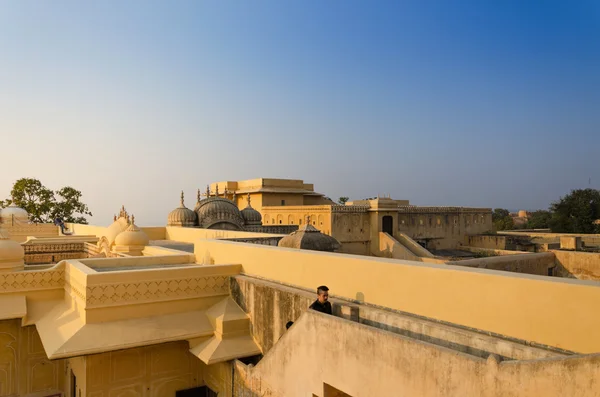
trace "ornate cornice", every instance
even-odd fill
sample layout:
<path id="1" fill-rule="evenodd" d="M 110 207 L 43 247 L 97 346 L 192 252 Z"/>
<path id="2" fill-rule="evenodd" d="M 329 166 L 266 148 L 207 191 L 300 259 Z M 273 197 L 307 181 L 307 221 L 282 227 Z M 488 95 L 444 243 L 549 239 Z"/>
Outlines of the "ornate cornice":
<path id="1" fill-rule="evenodd" d="M 211 296 L 228 294 L 228 276 L 222 275 L 212 276 L 145 281 L 130 283 L 112 283 L 87 286 L 85 294 L 86 308 L 113 306 L 135 303 L 145 303 Z"/>

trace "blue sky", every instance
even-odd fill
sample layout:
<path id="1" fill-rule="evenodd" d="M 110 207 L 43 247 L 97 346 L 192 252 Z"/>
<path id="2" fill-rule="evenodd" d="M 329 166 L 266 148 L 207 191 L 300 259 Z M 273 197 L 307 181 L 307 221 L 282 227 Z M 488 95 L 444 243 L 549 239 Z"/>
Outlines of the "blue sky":
<path id="1" fill-rule="evenodd" d="M 418 205 L 452 205 L 539 209 L 575 188 L 600 187 L 600 4 L 596 1 L 339 1 L 124 1 L 82 2 L 0 1 L 0 133 L 2 137 L 3 170 L 0 174 L 0 196 L 6 197 L 15 179 L 34 176 L 54 190 L 67 184 L 79 188 L 94 213 L 93 224 L 108 224 L 123 203 L 142 225 L 163 225 L 168 212 L 178 204 L 179 191 L 184 189 L 193 207 L 195 189 L 213 181 L 271 177 L 303 179 L 331 197 L 347 196 L 357 199 L 385 193 Z"/>

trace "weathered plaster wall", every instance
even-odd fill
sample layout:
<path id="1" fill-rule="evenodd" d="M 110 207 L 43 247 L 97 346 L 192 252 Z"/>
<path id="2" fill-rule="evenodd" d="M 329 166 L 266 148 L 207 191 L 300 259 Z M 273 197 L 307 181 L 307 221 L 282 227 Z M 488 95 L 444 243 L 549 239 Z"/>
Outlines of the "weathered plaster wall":
<path id="1" fill-rule="evenodd" d="M 484 248 L 465 246 L 460 246 L 458 249 L 475 253 L 486 254 L 490 256 L 515 255 L 528 253 L 526 251 L 518 251 L 508 250 L 496 249 Z"/>
<path id="2" fill-rule="evenodd" d="M 529 253 L 513 255 L 496 256 L 483 258 L 479 258 L 447 262 L 448 265 L 452 265 L 504 271 L 516 273 L 521 273 L 544 276 L 549 276 L 548 270 L 555 266 L 555 257 L 553 253 Z"/>
<path id="3" fill-rule="evenodd" d="M 203 240 L 195 243 L 196 258 L 210 258 L 211 263 L 241 263 L 244 273 L 310 289 L 322 284 L 328 285 L 336 295 L 352 299 L 361 296 L 365 302 L 534 342 L 580 352 L 600 352 L 600 339 L 588 337 L 600 328 L 600 317 L 588 315 L 596 310 L 596 302 L 600 301 L 600 284 L 593 282 L 469 268 L 460 266 L 429 264 L 417 262 L 289 249 L 212 240 Z"/>
<path id="4" fill-rule="evenodd" d="M 86 397 L 123 397 L 136 396 L 159 397 L 174 397 L 176 391 L 183 390 L 203 385 L 203 364 L 189 352 L 188 342 L 174 342 L 157 345 L 106 353 L 87 356 L 85 361 L 86 373 L 85 384 L 77 379 L 79 384 L 85 385 Z"/>
<path id="5" fill-rule="evenodd" d="M 491 249 L 506 250 L 507 246 L 506 237 L 498 235 L 471 235 L 466 237 L 468 246 L 473 247 Z"/>
<path id="6" fill-rule="evenodd" d="M 404 233 L 415 240 L 427 240 L 427 249 L 441 249 L 456 248 L 458 244 L 464 243 L 464 235 L 482 233 L 492 229 L 491 210 L 483 208 L 478 209 L 450 207 L 409 207 L 400 208 L 398 215 L 398 231 Z"/>
<path id="7" fill-rule="evenodd" d="M 379 250 L 376 254 L 376 256 L 381 257 L 407 260 L 418 261 L 419 257 L 416 255 L 404 245 L 399 243 L 399 242 L 386 233 L 381 232 L 379 239 Z"/>
<path id="8" fill-rule="evenodd" d="M 368 240 L 363 242 L 349 242 L 341 243 L 341 248 L 335 252 L 357 255 L 362 255 L 367 256 L 371 255 L 371 244 Z"/>
<path id="9" fill-rule="evenodd" d="M 580 356 L 524 361 L 497 362 L 492 356 L 486 360 L 353 322 L 311 311 L 307 311 L 282 337 L 277 344 L 255 367 L 246 369 L 244 376 L 245 383 L 254 395 L 283 395 L 293 397 L 322 396 L 325 383 L 353 397 L 380 396 L 447 396 L 480 397 L 597 396 L 600 388 L 600 355 Z"/>
<path id="10" fill-rule="evenodd" d="M 428 251 L 428 250 L 424 248 L 411 238 L 405 234 L 399 232 L 395 236 L 399 243 L 403 244 L 407 248 L 416 256 L 420 258 L 432 258 L 435 256 Z"/>
<path id="11" fill-rule="evenodd" d="M 557 276 L 575 278 L 585 280 L 591 280 L 600 281 L 600 254 L 595 253 L 555 250 L 551 252 L 556 256 L 556 262 L 557 266 L 555 270 Z"/>
<path id="12" fill-rule="evenodd" d="M 32 326 L 21 327 L 21 320 L 0 320 L 0 396 L 25 396 L 31 393 L 44 392 L 49 395 L 63 390 L 64 380 L 64 360 L 50 361 L 48 360 L 36 329 Z"/>
<path id="13" fill-rule="evenodd" d="M 465 353 L 485 358 L 491 353 L 510 359 L 531 359 L 553 357 L 560 353 L 530 346 L 524 342 L 518 342 L 435 321 L 338 299 L 331 299 L 334 315 L 363 323 L 378 328 L 456 350 Z M 266 354 L 286 331 L 285 324 L 289 321 L 296 321 L 315 299 L 315 293 L 267 281 L 240 275 L 231 278 L 231 294 L 234 299 L 250 316 L 253 335 Z"/>

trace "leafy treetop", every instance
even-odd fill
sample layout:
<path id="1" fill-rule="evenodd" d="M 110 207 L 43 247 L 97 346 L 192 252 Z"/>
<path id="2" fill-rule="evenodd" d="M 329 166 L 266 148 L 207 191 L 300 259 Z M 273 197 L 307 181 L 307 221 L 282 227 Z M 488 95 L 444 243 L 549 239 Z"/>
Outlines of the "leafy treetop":
<path id="1" fill-rule="evenodd" d="M 85 216 L 92 216 L 88 206 L 81 201 L 82 194 L 80 191 L 68 186 L 55 191 L 47 188 L 38 180 L 33 178 L 21 178 L 15 182 L 11 191 L 11 198 L 4 200 L 0 200 L 0 207 L 5 207 L 13 203 L 17 206 L 22 208 L 28 212 L 30 220 L 35 223 L 51 223 L 56 217 L 60 217 L 64 222 L 80 223 L 84 224 L 88 223 Z"/>

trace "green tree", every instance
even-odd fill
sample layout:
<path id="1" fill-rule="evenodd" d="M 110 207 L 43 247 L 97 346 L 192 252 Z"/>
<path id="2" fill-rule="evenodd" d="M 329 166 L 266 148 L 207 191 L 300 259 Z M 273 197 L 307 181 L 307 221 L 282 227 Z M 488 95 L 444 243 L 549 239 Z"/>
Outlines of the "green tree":
<path id="1" fill-rule="evenodd" d="M 571 191 L 571 193 L 551 204 L 550 208 L 552 215 L 549 225 L 553 233 L 596 233 L 600 231 L 594 221 L 600 218 L 600 191 L 595 189 L 580 189 Z"/>
<path id="2" fill-rule="evenodd" d="M 550 227 L 550 222 L 552 217 L 552 213 L 547 210 L 538 210 L 529 214 L 528 220 L 526 226 L 529 229 L 545 229 Z"/>
<path id="3" fill-rule="evenodd" d="M 514 228 L 514 222 L 508 210 L 499 208 L 493 209 L 492 217 L 492 221 L 496 231 L 506 230 L 510 230 Z"/>
<path id="4" fill-rule="evenodd" d="M 59 199 L 55 202 L 52 214 L 52 219 L 59 217 L 65 222 L 88 224 L 87 220 L 83 215 L 93 216 L 87 205 L 81 202 L 82 193 L 74 188 L 67 186 L 55 192 Z"/>
<path id="5" fill-rule="evenodd" d="M 339 197 L 338 202 L 339 204 L 344 205 L 345 205 L 345 204 L 349 199 L 349 197 L 343 196 L 341 197 Z"/>
<path id="6" fill-rule="evenodd" d="M 11 198 L 0 201 L 0 207 L 4 207 L 13 203 L 17 206 L 26 210 L 29 214 L 30 221 L 37 223 L 51 223 L 56 216 L 60 217 L 66 222 L 74 222 L 87 224 L 87 219 L 83 216 L 87 215 L 92 216 L 87 205 L 81 202 L 82 193 L 71 187 L 65 187 L 55 192 L 43 185 L 39 180 L 32 178 L 21 178 L 15 182 L 11 191 Z M 59 200 L 55 199 L 58 195 Z"/>

